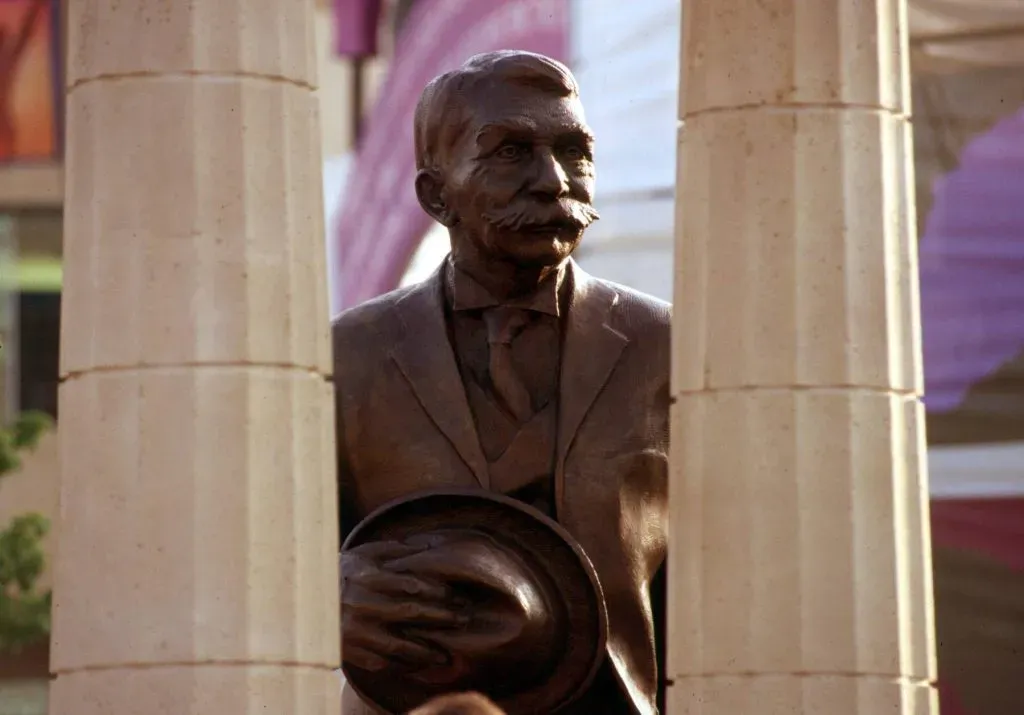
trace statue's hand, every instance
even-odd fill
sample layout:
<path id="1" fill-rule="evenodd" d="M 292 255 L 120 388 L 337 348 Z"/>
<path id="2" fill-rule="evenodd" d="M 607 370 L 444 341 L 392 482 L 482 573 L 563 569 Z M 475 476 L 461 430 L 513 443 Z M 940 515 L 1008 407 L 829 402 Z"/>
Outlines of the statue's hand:
<path id="1" fill-rule="evenodd" d="M 445 651 L 450 657 L 449 664 L 415 672 L 411 675 L 422 682 L 438 685 L 457 682 L 485 684 L 510 668 L 524 668 L 523 663 L 534 663 L 543 667 L 550 648 L 545 646 L 558 619 L 535 574 L 510 550 L 483 534 L 454 530 L 411 538 L 405 544 L 430 547 L 387 562 L 386 568 L 392 572 L 447 585 L 453 594 L 460 594 L 468 600 L 469 621 L 463 628 L 443 629 L 415 626 L 402 628 L 402 632 Z"/>
<path id="2" fill-rule="evenodd" d="M 449 591 L 441 582 L 427 579 L 413 573 L 398 573 L 385 567 L 386 561 L 413 556 L 428 547 L 390 542 L 375 542 L 353 548 L 341 553 L 341 612 L 343 661 L 348 665 L 371 671 L 380 671 L 395 665 L 416 669 L 445 664 L 448 660 L 444 652 L 398 634 L 397 626 L 444 628 L 458 627 L 468 622 L 468 617 L 451 606 Z"/>

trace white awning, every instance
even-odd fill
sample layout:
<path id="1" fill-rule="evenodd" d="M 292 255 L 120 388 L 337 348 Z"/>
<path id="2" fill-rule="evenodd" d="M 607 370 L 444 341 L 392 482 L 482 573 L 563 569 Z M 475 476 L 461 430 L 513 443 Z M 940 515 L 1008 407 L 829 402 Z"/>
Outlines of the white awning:
<path id="1" fill-rule="evenodd" d="M 916 72 L 941 71 L 954 71 L 966 65 L 977 66 L 1005 66 L 1024 65 L 1024 0 L 910 0 L 908 14 L 911 37 L 913 67 Z"/>

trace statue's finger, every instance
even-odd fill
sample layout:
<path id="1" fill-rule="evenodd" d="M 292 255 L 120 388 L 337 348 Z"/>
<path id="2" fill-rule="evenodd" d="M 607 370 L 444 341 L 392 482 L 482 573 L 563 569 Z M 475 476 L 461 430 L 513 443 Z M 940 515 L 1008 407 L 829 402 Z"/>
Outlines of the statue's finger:
<path id="1" fill-rule="evenodd" d="M 378 672 L 386 669 L 388 664 L 386 658 L 357 645 L 345 642 L 343 645 L 342 652 L 342 661 L 347 665 L 371 672 Z"/>
<path id="2" fill-rule="evenodd" d="M 436 603 L 425 602 L 408 597 L 400 598 L 393 598 L 362 589 L 354 589 L 344 597 L 343 613 L 348 609 L 358 613 L 360 619 L 370 619 L 393 624 L 424 625 L 435 625 L 453 627 L 459 627 L 469 622 L 468 616 L 455 610 Z"/>
<path id="3" fill-rule="evenodd" d="M 364 544 L 347 549 L 345 553 L 376 561 L 378 560 L 399 558 L 424 551 L 428 546 L 419 544 L 409 544 L 392 541 L 377 541 Z"/>
<path id="4" fill-rule="evenodd" d="M 510 577 L 508 562 L 500 553 L 495 552 L 487 554 L 474 553 L 473 549 L 433 549 L 392 560 L 382 565 L 383 569 L 397 573 L 414 575 L 419 578 L 442 583 L 466 582 L 505 592 L 508 588 Z"/>
<path id="5" fill-rule="evenodd" d="M 343 642 L 343 658 L 354 665 L 355 663 L 349 660 L 349 649 L 356 658 L 366 652 L 384 660 L 385 664 L 396 661 L 406 665 L 423 667 L 448 663 L 448 658 L 444 653 L 417 642 L 399 637 L 383 629 L 365 624 L 361 624 L 346 630 Z"/>
<path id="6" fill-rule="evenodd" d="M 519 639 L 517 633 L 508 628 L 499 628 L 492 632 L 484 631 L 477 629 L 470 633 L 452 630 L 433 630 L 410 628 L 405 633 L 409 636 L 420 639 L 446 652 L 455 653 L 471 661 L 505 649 L 516 643 Z"/>
<path id="7" fill-rule="evenodd" d="M 395 573 L 412 574 L 428 578 L 434 577 L 444 579 L 457 578 L 466 574 L 467 570 L 466 565 L 459 559 L 440 549 L 432 549 L 392 559 L 383 564 L 382 568 Z"/>
<path id="8" fill-rule="evenodd" d="M 359 583 L 361 587 L 373 592 L 394 596 L 406 596 L 444 602 L 449 598 L 449 591 L 444 585 L 426 580 L 410 574 L 381 571 L 360 576 Z"/>

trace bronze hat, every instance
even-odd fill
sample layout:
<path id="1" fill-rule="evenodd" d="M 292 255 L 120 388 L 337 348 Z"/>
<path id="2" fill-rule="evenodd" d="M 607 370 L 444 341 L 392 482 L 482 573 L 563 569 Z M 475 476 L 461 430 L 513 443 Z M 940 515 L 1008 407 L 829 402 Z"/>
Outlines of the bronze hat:
<path id="1" fill-rule="evenodd" d="M 516 594 L 544 612 L 543 626 L 535 630 L 528 658 L 493 664 L 486 673 L 473 673 L 472 663 L 453 663 L 411 676 L 400 667 L 375 673 L 344 665 L 347 682 L 362 699 L 385 713 L 402 714 L 444 693 L 477 690 L 494 700 L 509 715 L 554 713 L 580 696 L 593 680 L 604 656 L 608 628 L 606 607 L 598 576 L 584 550 L 564 528 L 536 509 L 507 496 L 476 489 L 428 490 L 387 503 L 360 522 L 347 538 L 342 550 L 377 541 L 402 541 L 450 533 L 465 534 L 506 557 L 505 561 L 517 582 Z M 469 623 L 463 631 L 471 639 L 474 629 L 486 629 L 501 617 L 502 601 L 482 593 L 461 591 L 459 583 L 448 583 L 453 592 L 476 603 Z"/>

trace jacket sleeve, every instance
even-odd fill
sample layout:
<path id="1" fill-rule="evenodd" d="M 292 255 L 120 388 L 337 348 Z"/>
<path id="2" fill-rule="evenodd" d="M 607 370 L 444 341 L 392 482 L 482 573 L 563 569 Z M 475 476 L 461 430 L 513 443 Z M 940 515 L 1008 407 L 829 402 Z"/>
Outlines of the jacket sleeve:
<path id="1" fill-rule="evenodd" d="M 342 422 L 341 410 L 336 409 L 335 421 L 337 434 L 338 464 L 338 524 L 341 542 L 343 545 L 358 521 L 358 516 L 353 491 L 355 487 L 351 465 L 348 460 L 348 449 L 345 444 L 345 432 Z"/>
<path id="2" fill-rule="evenodd" d="M 342 402 L 342 393 L 336 374 L 334 387 L 335 397 L 335 421 L 337 465 L 338 508 L 340 540 L 342 545 L 359 520 L 354 490 L 355 486 L 348 450 L 345 426 L 345 417 Z"/>
<path id="3" fill-rule="evenodd" d="M 667 566 L 664 562 L 657 572 L 651 584 L 650 593 L 654 630 L 657 664 L 657 685 L 658 689 L 657 696 L 658 712 L 665 713 L 666 709 L 665 699 L 668 676 L 666 671 L 667 665 L 667 626 L 666 622 L 667 588 L 667 579 L 666 572 Z"/>

